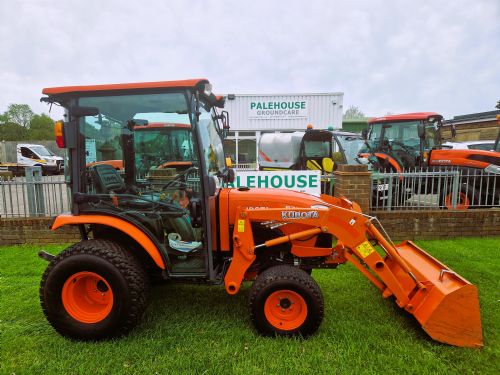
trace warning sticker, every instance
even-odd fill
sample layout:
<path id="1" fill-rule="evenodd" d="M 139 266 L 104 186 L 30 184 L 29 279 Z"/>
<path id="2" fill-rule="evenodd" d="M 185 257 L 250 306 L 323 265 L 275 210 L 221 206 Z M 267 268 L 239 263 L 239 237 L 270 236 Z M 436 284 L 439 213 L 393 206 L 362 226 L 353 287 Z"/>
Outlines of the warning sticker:
<path id="1" fill-rule="evenodd" d="M 238 231 L 239 233 L 243 233 L 245 230 L 245 220 L 238 220 Z"/>
<path id="2" fill-rule="evenodd" d="M 367 241 L 363 242 L 363 243 L 356 247 L 356 249 L 360 254 L 363 258 L 365 258 L 375 251 L 375 250 L 371 244 Z"/>

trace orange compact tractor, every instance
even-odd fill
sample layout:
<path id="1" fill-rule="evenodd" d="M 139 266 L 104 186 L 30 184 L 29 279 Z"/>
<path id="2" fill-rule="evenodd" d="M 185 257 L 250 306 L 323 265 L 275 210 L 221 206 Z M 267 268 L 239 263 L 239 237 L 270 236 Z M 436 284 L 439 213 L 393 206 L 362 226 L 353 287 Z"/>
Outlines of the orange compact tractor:
<path id="1" fill-rule="evenodd" d="M 53 231 L 68 224 L 79 228 L 82 240 L 56 256 L 41 252 L 41 256 L 50 261 L 41 281 L 40 296 L 43 310 L 50 324 L 61 334 L 72 338 L 93 340 L 123 335 L 137 324 L 146 307 L 150 278 L 159 278 L 218 285 L 223 284 L 229 295 L 237 294 L 244 280 L 253 281 L 249 296 L 250 315 L 257 331 L 263 335 L 308 336 L 316 332 L 322 322 L 324 309 L 322 292 L 310 274 L 313 268 L 334 268 L 349 261 L 378 288 L 384 298 L 393 298 L 397 305 L 414 316 L 433 339 L 453 345 L 476 347 L 483 345 L 477 288 L 408 240 L 396 245 L 379 231 L 376 218 L 363 214 L 357 204 L 344 199 L 324 195 L 317 197 L 298 192 L 243 188 L 231 189 L 221 187 L 234 179 L 234 172 L 226 165 L 222 141 L 228 129 L 227 115 L 217 109 L 223 107 L 223 99 L 212 94 L 209 82 L 203 78 L 182 81 L 46 88 L 43 100 L 66 108 L 66 122 L 56 122 L 55 131 L 58 145 L 67 149 L 66 178 L 72 193 L 72 211 L 58 216 L 52 224 Z M 107 160 L 122 160 L 123 168 L 119 171 L 108 163 L 99 163 Z"/>

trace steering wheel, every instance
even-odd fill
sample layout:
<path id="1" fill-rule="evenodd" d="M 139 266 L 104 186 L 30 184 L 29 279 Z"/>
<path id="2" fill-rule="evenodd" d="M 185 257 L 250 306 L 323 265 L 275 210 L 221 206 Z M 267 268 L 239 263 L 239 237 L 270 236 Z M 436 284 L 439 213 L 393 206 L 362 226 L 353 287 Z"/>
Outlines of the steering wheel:
<path id="1" fill-rule="evenodd" d="M 187 186 L 187 182 L 182 180 L 188 175 L 188 174 L 193 172 L 198 171 L 198 167 L 193 166 L 191 167 L 190 167 L 184 171 L 178 174 L 175 178 L 168 182 L 163 186 L 163 189 L 168 189 L 169 187 L 176 186 Z"/>
<path id="2" fill-rule="evenodd" d="M 397 140 L 393 140 L 391 144 L 398 145 L 405 151 L 410 154 L 412 154 L 413 150 L 408 146 L 406 145 L 402 142 Z M 392 147 L 391 148 L 392 150 Z"/>

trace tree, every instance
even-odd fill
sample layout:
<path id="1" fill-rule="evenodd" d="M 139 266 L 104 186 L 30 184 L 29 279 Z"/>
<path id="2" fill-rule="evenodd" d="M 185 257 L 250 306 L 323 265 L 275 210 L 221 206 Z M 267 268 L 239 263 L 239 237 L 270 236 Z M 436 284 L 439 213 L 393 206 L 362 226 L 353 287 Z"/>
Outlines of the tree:
<path id="1" fill-rule="evenodd" d="M 11 122 L 7 122 L 0 125 L 0 141 L 13 141 L 26 140 L 28 135 L 27 129 L 17 124 Z"/>
<path id="2" fill-rule="evenodd" d="M 351 105 L 346 111 L 344 114 L 343 118 L 346 119 L 351 119 L 364 118 L 365 116 L 363 112 L 356 106 Z"/>
<path id="3" fill-rule="evenodd" d="M 8 122 L 20 125 L 24 128 L 29 128 L 30 123 L 34 115 L 34 114 L 29 105 L 25 104 L 10 104 L 7 110 L 4 114 Z"/>
<path id="4" fill-rule="evenodd" d="M 497 103 L 496 108 L 500 110 L 500 99 Z"/>
<path id="5" fill-rule="evenodd" d="M 50 117 L 45 114 L 37 115 L 36 113 L 32 118 L 30 122 L 28 133 L 28 138 L 31 140 L 50 140 L 54 138 L 54 121 Z"/>

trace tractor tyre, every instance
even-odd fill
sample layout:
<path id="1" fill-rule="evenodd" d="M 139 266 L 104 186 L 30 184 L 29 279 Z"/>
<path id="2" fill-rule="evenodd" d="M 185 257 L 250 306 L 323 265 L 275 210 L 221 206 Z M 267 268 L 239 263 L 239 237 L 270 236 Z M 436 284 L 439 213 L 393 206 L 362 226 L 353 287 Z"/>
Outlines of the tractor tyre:
<path id="1" fill-rule="evenodd" d="M 324 302 L 322 292 L 314 279 L 303 270 L 289 265 L 280 265 L 269 268 L 258 276 L 251 289 L 249 299 L 249 303 L 251 319 L 257 331 L 264 336 L 297 336 L 308 337 L 317 331 L 323 319 L 324 311 Z"/>
<path id="2" fill-rule="evenodd" d="M 40 298 L 43 311 L 47 319 L 57 332 L 67 337 L 80 340 L 98 340 L 124 335 L 137 325 L 147 306 L 149 290 L 149 282 L 146 272 L 137 259 L 115 242 L 104 240 L 88 240 L 76 244 L 66 249 L 51 261 L 42 278 L 40 289 Z"/>
<path id="3" fill-rule="evenodd" d="M 473 186 L 464 183 L 459 186 L 457 199 L 456 206 L 456 210 L 466 210 L 472 208 L 476 208 L 479 201 L 479 196 L 476 190 Z M 453 209 L 452 199 L 453 199 L 452 193 L 448 193 L 444 198 L 440 196 L 440 205 L 445 209 Z"/>

